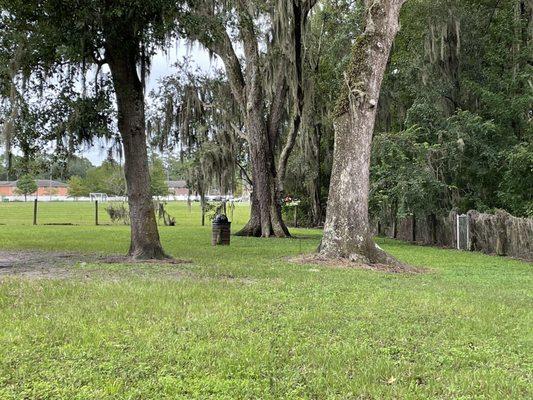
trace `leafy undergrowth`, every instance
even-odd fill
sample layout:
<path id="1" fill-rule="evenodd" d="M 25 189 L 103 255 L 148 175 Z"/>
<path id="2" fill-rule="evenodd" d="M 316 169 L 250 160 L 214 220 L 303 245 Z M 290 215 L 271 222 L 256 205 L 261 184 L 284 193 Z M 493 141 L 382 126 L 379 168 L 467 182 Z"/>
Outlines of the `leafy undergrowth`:
<path id="1" fill-rule="evenodd" d="M 184 204 L 172 204 L 179 225 L 162 229 L 163 243 L 169 254 L 192 263 L 175 265 L 78 263 L 67 268 L 71 273 L 67 278 L 32 279 L 11 275 L 0 280 L 0 399 L 298 399 L 302 398 L 323 399 L 531 399 L 531 379 L 533 266 L 519 261 L 471 253 L 417 246 L 379 238 L 379 245 L 407 264 L 430 269 L 430 274 L 391 274 L 375 271 L 288 263 L 287 258 L 312 251 L 318 244 L 320 231 L 298 230 L 296 239 L 259 239 L 232 237 L 231 247 L 210 247 L 209 227 L 199 227 L 196 208 L 189 214 Z M 1 220 L 8 206 L 0 206 L 0 249 L 30 249 L 112 254 L 126 252 L 129 235 L 127 226 L 22 226 L 13 220 Z M 244 223 L 246 208 L 242 207 L 235 219 L 235 226 Z M 60 212 L 74 205 L 49 204 Z"/>

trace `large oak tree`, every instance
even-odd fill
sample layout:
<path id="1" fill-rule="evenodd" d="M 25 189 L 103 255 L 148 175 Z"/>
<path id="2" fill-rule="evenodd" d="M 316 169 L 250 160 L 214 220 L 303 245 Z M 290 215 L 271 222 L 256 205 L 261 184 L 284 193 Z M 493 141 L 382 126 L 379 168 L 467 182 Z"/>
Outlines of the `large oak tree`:
<path id="1" fill-rule="evenodd" d="M 253 186 L 251 214 L 250 220 L 239 234 L 243 235 L 268 237 L 272 236 L 285 237 L 290 235 L 281 215 L 281 201 L 288 158 L 293 148 L 300 127 L 304 93 L 302 86 L 303 35 L 308 15 L 317 0 L 226 1 L 194 0 L 182 9 L 183 34 L 199 42 L 223 61 L 233 96 L 243 117 L 245 134 L 249 146 Z M 291 109 L 286 119 L 288 103 Z"/>
<path id="2" fill-rule="evenodd" d="M 340 257 L 366 263 L 390 263 L 396 261 L 374 244 L 370 230 L 368 213 L 370 154 L 378 101 L 382 82 L 392 45 L 399 28 L 399 13 L 405 0 L 364 0 L 365 14 L 365 29 L 353 45 L 351 61 L 346 72 L 343 92 L 337 105 L 335 124 L 334 158 L 323 238 L 319 249 L 321 254 L 335 258 Z"/>
<path id="3" fill-rule="evenodd" d="M 1 0 L 2 20 L 2 34 L 12 40 L 9 47 L 18 59 L 20 72 L 46 77 L 58 72 L 81 70 L 82 80 L 88 72 L 88 65 L 95 65 L 98 72 L 105 64 L 109 67 L 115 92 L 118 115 L 118 128 L 122 139 L 131 223 L 131 244 L 128 254 L 136 258 L 161 258 L 165 256 L 160 241 L 151 195 L 145 129 L 144 75 L 151 55 L 158 45 L 162 45 L 173 28 L 175 21 L 176 1 L 108 0 L 73 1 L 69 0 L 33 0 L 29 1 Z"/>

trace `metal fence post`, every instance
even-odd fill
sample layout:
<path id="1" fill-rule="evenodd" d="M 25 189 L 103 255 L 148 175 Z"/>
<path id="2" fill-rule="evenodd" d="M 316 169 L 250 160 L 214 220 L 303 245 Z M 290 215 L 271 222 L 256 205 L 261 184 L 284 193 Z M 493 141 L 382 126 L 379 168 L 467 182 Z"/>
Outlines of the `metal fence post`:
<path id="1" fill-rule="evenodd" d="M 416 217 L 414 212 L 411 217 L 412 218 L 412 222 L 411 226 L 412 230 L 411 235 L 412 242 L 416 242 Z"/>
<path id="2" fill-rule="evenodd" d="M 469 217 L 465 214 L 457 215 L 456 221 L 457 245 L 457 249 L 462 250 L 468 250 L 469 244 L 469 226 L 468 219 Z"/>
<path id="3" fill-rule="evenodd" d="M 460 249 L 460 239 L 459 222 L 459 214 L 457 214 L 456 217 L 456 248 L 459 249 Z"/>
<path id="4" fill-rule="evenodd" d="M 33 225 L 37 225 L 37 205 L 38 201 L 36 197 L 34 200 L 33 218 Z"/>
<path id="5" fill-rule="evenodd" d="M 466 246 L 465 246 L 467 251 L 471 251 L 470 234 L 470 216 L 467 212 L 467 214 L 465 214 L 466 222 Z"/>

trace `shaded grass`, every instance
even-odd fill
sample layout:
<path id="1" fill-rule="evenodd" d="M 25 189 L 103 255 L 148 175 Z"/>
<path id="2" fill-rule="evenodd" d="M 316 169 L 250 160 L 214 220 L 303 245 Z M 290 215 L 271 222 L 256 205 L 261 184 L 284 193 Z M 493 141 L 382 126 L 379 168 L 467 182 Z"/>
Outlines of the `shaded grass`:
<path id="1" fill-rule="evenodd" d="M 0 399 L 165 399 L 311 398 L 316 399 L 430 399 L 526 399 L 532 397 L 532 264 L 479 254 L 416 246 L 380 238 L 380 245 L 404 262 L 431 269 L 428 274 L 406 275 L 290 264 L 286 257 L 315 250 L 320 237 L 320 231 L 296 230 L 302 239 L 263 239 L 232 237 L 232 246 L 211 248 L 209 227 L 199 227 L 199 211 L 196 206 L 190 214 L 183 203 L 171 203 L 169 212 L 177 216 L 178 227 L 160 227 L 164 248 L 175 257 L 193 260 L 193 264 L 164 267 L 176 270 L 179 279 L 170 279 L 164 274 L 145 275 L 153 266 L 82 264 L 74 268 L 88 271 L 88 277 L 65 280 L 28 280 L 10 277 L 0 283 Z M 126 253 L 129 237 L 128 226 L 20 226 L 20 212 L 0 203 L 0 249 L 40 249 L 111 253 Z M 90 214 L 90 207 L 53 203 L 48 205 L 50 221 L 62 213 Z M 233 230 L 245 223 L 247 207 L 237 208 Z M 124 274 L 124 270 L 141 268 L 145 274 Z M 97 268 L 105 273 L 90 274 Z"/>

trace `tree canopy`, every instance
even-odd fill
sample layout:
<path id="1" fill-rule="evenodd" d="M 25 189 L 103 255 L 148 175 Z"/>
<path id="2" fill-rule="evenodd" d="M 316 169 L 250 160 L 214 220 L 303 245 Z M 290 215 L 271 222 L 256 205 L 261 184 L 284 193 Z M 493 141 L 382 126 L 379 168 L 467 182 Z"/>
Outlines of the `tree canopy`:
<path id="1" fill-rule="evenodd" d="M 37 184 L 34 177 L 28 174 L 22 176 L 17 180 L 16 189 L 16 193 L 23 195 L 26 201 L 27 196 L 36 192 L 38 188 Z"/>

